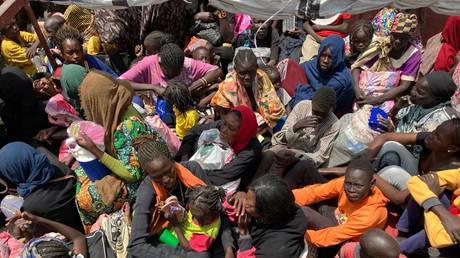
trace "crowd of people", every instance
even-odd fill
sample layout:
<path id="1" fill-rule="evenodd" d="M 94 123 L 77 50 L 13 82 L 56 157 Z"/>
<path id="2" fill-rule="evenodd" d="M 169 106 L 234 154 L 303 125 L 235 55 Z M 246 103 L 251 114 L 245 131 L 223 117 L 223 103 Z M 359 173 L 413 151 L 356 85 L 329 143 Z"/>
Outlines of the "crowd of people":
<path id="1" fill-rule="evenodd" d="M 458 257 L 460 233 L 460 17 L 449 16 L 443 29 L 423 45 L 416 11 L 385 7 L 370 20 L 353 20 L 349 13 L 341 13 L 327 19 L 295 17 L 293 27 L 286 26 L 293 20 L 263 20 L 241 13 L 232 14 L 201 1 L 170 0 L 162 4 L 143 7 L 91 10 L 73 4 L 64 6 L 49 4 L 36 13 L 48 42 L 41 42 L 20 15 L 1 29 L 0 117 L 0 192 L 3 227 L 0 236 L 0 257 L 202 257 L 249 258 L 253 257 L 386 258 L 409 257 Z M 44 46 L 51 50 L 52 56 L 44 56 Z M 49 59 L 56 59 L 57 68 Z"/>

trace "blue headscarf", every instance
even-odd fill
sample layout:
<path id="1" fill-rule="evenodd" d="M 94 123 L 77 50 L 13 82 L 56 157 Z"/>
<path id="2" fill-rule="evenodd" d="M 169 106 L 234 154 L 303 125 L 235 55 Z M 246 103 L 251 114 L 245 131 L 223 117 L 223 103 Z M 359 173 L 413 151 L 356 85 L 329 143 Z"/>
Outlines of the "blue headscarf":
<path id="1" fill-rule="evenodd" d="M 296 100 L 297 104 L 300 100 L 311 99 L 315 91 L 324 86 L 333 88 L 336 92 L 337 100 L 336 111 L 341 112 L 351 111 L 351 109 L 354 96 L 353 82 L 351 74 L 346 66 L 344 53 L 345 47 L 344 40 L 335 34 L 326 38 L 321 42 L 317 57 L 300 65 L 305 70 L 309 88 L 302 85 L 297 86 L 296 91 L 296 95 L 305 95 Z M 319 63 L 320 56 L 326 48 L 330 49 L 332 56 L 332 65 L 329 71 L 325 71 L 321 70 Z M 306 90 L 309 91 L 309 94 L 301 93 Z"/>
<path id="2" fill-rule="evenodd" d="M 10 182 L 16 185 L 17 191 L 19 195 L 25 198 L 31 193 L 45 184 L 55 176 L 55 169 L 49 162 L 45 154 L 41 153 L 29 145 L 22 142 L 14 142 L 4 146 L 0 151 L 0 176 Z"/>

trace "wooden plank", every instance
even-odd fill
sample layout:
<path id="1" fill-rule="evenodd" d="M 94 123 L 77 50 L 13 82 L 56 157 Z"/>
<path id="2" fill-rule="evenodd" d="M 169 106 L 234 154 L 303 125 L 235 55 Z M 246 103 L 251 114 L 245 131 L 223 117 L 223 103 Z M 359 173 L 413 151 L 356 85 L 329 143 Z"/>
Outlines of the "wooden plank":
<path id="1" fill-rule="evenodd" d="M 26 0 L 6 0 L 1 4 L 0 9 L 0 30 L 7 26 L 10 22 L 16 15 L 26 4 Z"/>

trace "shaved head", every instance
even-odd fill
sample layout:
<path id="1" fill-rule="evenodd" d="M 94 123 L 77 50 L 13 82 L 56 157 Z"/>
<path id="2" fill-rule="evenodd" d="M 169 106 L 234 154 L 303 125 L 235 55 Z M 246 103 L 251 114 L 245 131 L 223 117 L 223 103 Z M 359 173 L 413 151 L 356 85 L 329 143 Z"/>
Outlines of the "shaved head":
<path id="1" fill-rule="evenodd" d="M 398 258 L 400 254 L 400 247 L 397 241 L 389 235 L 380 229 L 370 229 L 363 234 L 360 240 L 360 247 L 361 245 L 360 254 L 360 258 Z"/>

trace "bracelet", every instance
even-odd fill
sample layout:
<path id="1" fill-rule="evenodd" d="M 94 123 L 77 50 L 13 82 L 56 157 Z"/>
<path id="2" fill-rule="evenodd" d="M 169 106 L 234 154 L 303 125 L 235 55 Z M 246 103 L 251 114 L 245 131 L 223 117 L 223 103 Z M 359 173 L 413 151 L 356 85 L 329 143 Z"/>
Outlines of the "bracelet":
<path id="1" fill-rule="evenodd" d="M 206 86 L 208 85 L 208 82 L 204 77 L 199 80 L 204 84 L 202 85 Z"/>

